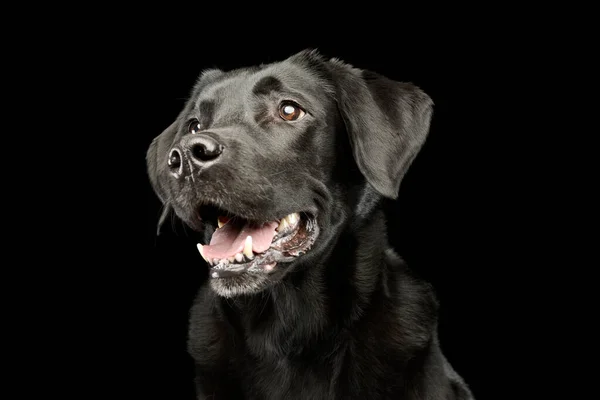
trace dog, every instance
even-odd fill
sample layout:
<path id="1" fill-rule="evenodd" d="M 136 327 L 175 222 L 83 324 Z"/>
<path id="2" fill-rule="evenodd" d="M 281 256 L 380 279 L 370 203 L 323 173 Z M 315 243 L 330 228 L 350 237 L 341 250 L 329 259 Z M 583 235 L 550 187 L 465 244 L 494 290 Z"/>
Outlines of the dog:
<path id="1" fill-rule="evenodd" d="M 470 389 L 442 354 L 437 335 L 437 300 L 431 285 L 415 276 L 388 243 L 383 203 L 397 199 L 401 181 L 428 136 L 433 109 L 432 99 L 414 84 L 391 80 L 377 73 L 357 68 L 339 59 L 325 57 L 315 50 L 305 50 L 273 63 L 224 71 L 215 69 L 203 70 L 178 118 L 150 143 L 146 157 L 149 181 L 165 208 L 158 227 L 171 212 L 198 234 L 199 267 L 209 268 L 209 279 L 202 285 L 191 309 L 188 348 L 195 365 L 197 399 L 473 399 Z"/>

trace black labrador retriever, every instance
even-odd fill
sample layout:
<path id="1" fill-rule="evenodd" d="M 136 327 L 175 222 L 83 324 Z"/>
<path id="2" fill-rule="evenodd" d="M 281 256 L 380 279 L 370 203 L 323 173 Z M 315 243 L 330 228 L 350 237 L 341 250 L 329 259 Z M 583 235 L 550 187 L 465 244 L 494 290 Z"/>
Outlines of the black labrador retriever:
<path id="1" fill-rule="evenodd" d="M 397 82 L 307 50 L 280 62 L 229 71 L 204 70 L 176 121 L 152 141 L 147 153 L 149 177 L 167 212 L 171 211 L 202 236 L 198 248 L 211 277 L 201 289 L 191 312 L 189 350 L 195 361 L 198 399 L 472 399 L 471 391 L 441 353 L 436 331 L 437 302 L 430 285 L 417 279 L 388 245 L 383 200 L 397 198 L 400 182 L 427 137 L 433 101 L 415 85 Z"/>

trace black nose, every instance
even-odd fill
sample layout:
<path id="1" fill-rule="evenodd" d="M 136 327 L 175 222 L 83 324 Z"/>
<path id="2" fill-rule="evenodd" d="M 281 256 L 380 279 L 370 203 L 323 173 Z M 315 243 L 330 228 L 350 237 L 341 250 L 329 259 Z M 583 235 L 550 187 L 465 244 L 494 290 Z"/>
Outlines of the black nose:
<path id="1" fill-rule="evenodd" d="M 195 135 L 189 139 L 185 145 L 185 149 L 190 159 L 197 164 L 203 165 L 218 158 L 223 152 L 224 146 L 210 136 L 206 135 Z"/>

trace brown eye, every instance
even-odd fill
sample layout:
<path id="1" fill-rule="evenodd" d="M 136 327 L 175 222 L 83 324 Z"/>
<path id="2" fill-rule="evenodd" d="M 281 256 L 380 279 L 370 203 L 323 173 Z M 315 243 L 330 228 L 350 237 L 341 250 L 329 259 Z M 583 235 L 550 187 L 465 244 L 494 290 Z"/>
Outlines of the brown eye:
<path id="1" fill-rule="evenodd" d="M 279 113 L 281 118 L 287 121 L 294 121 L 304 117 L 305 111 L 297 104 L 290 101 L 286 101 L 280 104 Z"/>
<path id="2" fill-rule="evenodd" d="M 200 123 L 196 120 L 194 120 L 190 122 L 188 130 L 189 133 L 194 134 L 198 133 L 201 129 L 200 127 Z"/>

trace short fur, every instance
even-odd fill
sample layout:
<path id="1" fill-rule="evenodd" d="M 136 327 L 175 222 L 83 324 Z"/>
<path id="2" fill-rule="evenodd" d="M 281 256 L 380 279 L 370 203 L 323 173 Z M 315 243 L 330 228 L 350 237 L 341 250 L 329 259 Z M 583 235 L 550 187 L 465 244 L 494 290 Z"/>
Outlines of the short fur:
<path id="1" fill-rule="evenodd" d="M 315 215 L 321 233 L 308 253 L 287 264 L 277 264 L 274 274 L 211 280 L 202 286 L 191 311 L 189 349 L 196 366 L 198 399 L 473 399 L 469 389 L 443 356 L 437 338 L 437 301 L 430 285 L 416 278 L 388 245 L 383 200 L 397 198 L 402 178 L 427 137 L 433 104 L 429 96 L 412 84 L 395 82 L 373 72 L 360 70 L 338 60 L 327 60 L 314 51 L 304 51 L 281 62 L 225 72 L 217 70 L 205 71 L 198 80 L 188 102 L 174 123 L 150 143 L 147 158 L 150 181 L 165 207 L 202 235 L 202 242 L 206 244 L 215 228 L 197 218 L 198 205 L 212 203 L 248 219 L 269 221 L 297 211 Z M 201 123 L 203 132 L 226 146 L 221 158 L 209 167 L 197 169 L 192 164 L 185 179 L 176 179 L 168 172 L 167 157 L 171 148 L 188 140 L 187 127 L 193 117 Z M 306 108 L 307 117 L 293 123 L 278 119 L 274 110 L 281 100 L 292 98 Z"/>

